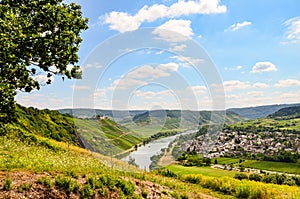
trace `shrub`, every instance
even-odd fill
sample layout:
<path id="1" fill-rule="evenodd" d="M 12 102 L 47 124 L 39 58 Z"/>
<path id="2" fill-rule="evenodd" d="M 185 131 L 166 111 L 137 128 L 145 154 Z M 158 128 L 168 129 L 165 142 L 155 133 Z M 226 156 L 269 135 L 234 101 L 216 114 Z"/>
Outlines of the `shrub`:
<path id="1" fill-rule="evenodd" d="M 249 176 L 249 180 L 259 182 L 263 181 L 262 180 L 262 176 L 258 174 L 250 174 Z"/>
<path id="2" fill-rule="evenodd" d="M 183 179 L 191 183 L 195 184 L 199 184 L 201 182 L 202 178 L 203 177 L 199 175 L 195 176 L 197 175 L 189 175 L 187 176 Z"/>
<path id="3" fill-rule="evenodd" d="M 234 177 L 235 179 L 242 180 L 246 179 L 247 181 L 249 179 L 247 175 L 243 173 L 236 173 Z"/>
<path id="4" fill-rule="evenodd" d="M 31 189 L 32 185 L 31 184 L 23 183 L 25 184 L 21 184 L 18 188 L 18 192 L 29 191 Z"/>
<path id="5" fill-rule="evenodd" d="M 277 180 L 275 175 L 269 174 L 268 174 L 264 176 L 262 180 L 262 181 L 266 183 L 270 183 L 277 184 Z"/>
<path id="6" fill-rule="evenodd" d="M 159 170 L 159 174 L 163 175 L 163 176 L 175 178 L 178 176 L 173 172 L 168 169 L 164 168 Z"/>
<path id="7" fill-rule="evenodd" d="M 85 184 L 80 191 L 81 196 L 79 197 L 83 199 L 87 198 L 91 198 L 95 195 L 95 191 L 93 189 L 90 185 L 91 184 Z"/>
<path id="8" fill-rule="evenodd" d="M 148 197 L 148 191 L 147 193 L 144 189 L 141 194 L 143 198 L 147 199 L 146 198 Z"/>
<path id="9" fill-rule="evenodd" d="M 248 185 L 244 184 L 240 184 L 237 188 L 236 191 L 236 195 L 239 199 L 240 198 L 244 199 L 249 197 L 251 192 L 250 191 L 250 187 Z"/>
<path id="10" fill-rule="evenodd" d="M 181 195 L 180 198 L 183 199 L 188 199 L 188 196 L 186 195 Z"/>
<path id="11" fill-rule="evenodd" d="M 5 181 L 4 182 L 3 189 L 4 191 L 8 191 L 12 190 L 13 186 L 12 184 L 12 180 L 9 175 L 7 175 Z"/>
<path id="12" fill-rule="evenodd" d="M 102 182 L 103 185 L 108 187 L 110 190 L 114 190 L 116 186 L 117 182 L 117 181 L 116 177 L 115 177 L 111 175 L 103 175 L 99 177 L 98 181 Z"/>
<path id="13" fill-rule="evenodd" d="M 132 182 L 121 179 L 118 179 L 117 182 L 116 186 L 127 196 L 129 196 L 133 195 L 133 194 L 135 191 L 135 186 Z"/>
<path id="14" fill-rule="evenodd" d="M 64 190 L 68 193 L 72 192 L 76 192 L 79 191 L 79 186 L 78 182 L 66 177 L 57 177 L 59 178 L 55 178 L 55 185 Z"/>
<path id="15" fill-rule="evenodd" d="M 43 178 L 39 178 L 37 181 L 37 183 L 41 184 L 50 189 L 52 189 L 52 185 L 51 180 L 45 177 L 41 177 Z"/>
<path id="16" fill-rule="evenodd" d="M 300 177 L 298 176 L 293 176 L 292 179 L 296 182 L 294 183 L 298 186 L 300 186 Z"/>
<path id="17" fill-rule="evenodd" d="M 284 182 L 282 184 L 291 186 L 295 186 L 296 184 L 295 180 L 293 178 L 287 177 L 289 178 L 286 178 Z"/>
<path id="18" fill-rule="evenodd" d="M 72 171 L 68 171 L 67 174 L 69 176 L 73 178 L 78 179 L 79 177 L 79 176 L 76 172 Z"/>

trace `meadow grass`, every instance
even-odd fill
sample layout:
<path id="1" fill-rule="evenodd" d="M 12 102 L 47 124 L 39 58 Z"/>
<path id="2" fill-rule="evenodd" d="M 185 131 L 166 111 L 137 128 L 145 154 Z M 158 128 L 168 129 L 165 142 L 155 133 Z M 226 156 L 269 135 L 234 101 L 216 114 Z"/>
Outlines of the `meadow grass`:
<path id="1" fill-rule="evenodd" d="M 233 164 L 238 164 L 240 160 L 241 159 L 235 158 L 227 158 L 219 157 L 221 158 L 216 158 L 219 165 L 221 165 L 226 164 L 224 165 Z M 214 163 L 215 159 L 212 159 L 212 163 Z"/>
<path id="2" fill-rule="evenodd" d="M 265 170 L 279 172 L 292 174 L 296 174 L 300 175 L 300 163 L 289 163 L 277 162 L 261 161 L 251 160 L 247 160 L 241 164 L 244 165 L 242 166 L 249 168 L 253 168 L 261 170 Z"/>
<path id="3" fill-rule="evenodd" d="M 174 164 L 166 167 L 168 169 L 174 173 L 179 176 L 181 176 L 189 174 L 201 174 L 205 176 L 216 177 L 228 176 L 229 177 L 234 177 L 234 175 L 238 172 L 224 170 L 218 169 L 214 169 L 210 167 L 186 167 L 179 165 Z"/>
<path id="4" fill-rule="evenodd" d="M 276 198 L 280 199 L 285 198 L 300 198 L 300 187 L 283 185 L 267 184 L 264 183 L 245 180 L 240 181 L 229 177 L 217 177 L 219 178 L 204 176 L 199 174 L 197 175 L 185 175 L 180 178 L 184 180 L 222 193 L 245 199 L 250 198 L 260 199 L 269 198 Z"/>

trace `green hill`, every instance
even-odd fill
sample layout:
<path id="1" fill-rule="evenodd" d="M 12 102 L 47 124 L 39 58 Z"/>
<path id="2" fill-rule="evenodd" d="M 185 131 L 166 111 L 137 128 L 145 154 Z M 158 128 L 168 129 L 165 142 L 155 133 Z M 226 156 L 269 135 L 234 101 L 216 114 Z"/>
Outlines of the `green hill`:
<path id="1" fill-rule="evenodd" d="M 250 119 L 254 119 L 267 117 L 269 115 L 274 113 L 279 110 L 283 108 L 291 107 L 300 106 L 300 104 L 283 104 L 279 105 L 270 105 L 253 107 L 237 108 L 232 108 L 227 110 L 235 113 L 243 117 Z"/>
<path id="2" fill-rule="evenodd" d="M 90 119 L 84 119 L 74 118 L 75 123 L 77 127 L 79 137 L 80 137 L 83 142 L 85 147 L 91 150 L 107 155 L 115 155 L 122 152 L 130 149 L 137 144 L 142 143 L 142 138 L 134 133 L 130 132 L 127 128 L 122 126 L 107 118 L 102 120 Z"/>
<path id="3" fill-rule="evenodd" d="M 16 109 L 17 115 L 16 121 L 3 125 L 1 130 L 0 139 L 0 198 L 158 198 L 190 198 L 209 197 L 207 194 L 223 198 L 223 196 L 217 193 L 212 193 L 210 190 L 184 182 L 178 179 L 167 178 L 160 175 L 156 172 L 152 173 L 147 173 L 127 164 L 122 161 L 96 153 L 87 150 L 79 147 L 80 142 L 77 138 L 72 119 L 69 115 L 62 115 L 55 111 L 27 108 L 17 105 Z M 123 135 L 126 130 L 109 119 L 98 121 L 103 133 L 107 136 L 112 133 L 116 136 Z"/>
<path id="4" fill-rule="evenodd" d="M 143 171 L 122 161 L 93 152 L 79 147 L 80 143 L 73 126 L 72 118 L 68 115 L 61 115 L 56 111 L 42 110 L 17 106 L 17 120 L 3 126 L 0 137 L 0 198 L 126 198 L 231 198 L 298 198 L 300 192 L 298 187 L 266 184 L 261 182 L 239 181 L 230 177 L 212 177 L 190 174 L 178 175 L 169 170 L 164 169 L 160 171 L 148 172 Z M 85 120 L 76 118 L 76 120 L 86 123 L 92 122 L 96 127 L 102 126 L 101 132 L 107 136 L 114 132 L 114 137 L 125 136 L 128 129 L 108 119 L 100 120 Z"/>
<path id="5" fill-rule="evenodd" d="M 31 107 L 27 108 L 16 104 L 16 119 L 9 124 L 6 125 L 6 131 L 12 134 L 18 134 L 19 136 L 34 135 L 41 136 L 46 138 L 50 138 L 59 141 L 61 141 L 80 146 L 80 142 L 79 141 L 76 133 L 76 129 L 74 125 L 73 117 L 69 115 L 63 115 L 56 111 L 52 111 L 47 109 L 43 110 L 36 109 Z"/>
<path id="6" fill-rule="evenodd" d="M 296 106 L 298 107 L 290 107 L 281 109 L 278 111 L 270 115 L 269 116 L 269 117 L 274 118 L 284 118 L 289 119 L 287 118 L 291 119 L 300 118 L 300 107 Z"/>

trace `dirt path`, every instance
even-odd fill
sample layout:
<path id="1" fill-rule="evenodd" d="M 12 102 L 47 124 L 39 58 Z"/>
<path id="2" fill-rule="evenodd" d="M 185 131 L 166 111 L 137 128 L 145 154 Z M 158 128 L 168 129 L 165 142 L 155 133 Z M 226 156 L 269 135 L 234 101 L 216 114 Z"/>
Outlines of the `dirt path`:
<path id="1" fill-rule="evenodd" d="M 161 158 L 158 163 L 158 165 L 163 167 L 171 164 L 175 164 L 178 163 L 174 158 L 172 155 L 172 151 L 174 147 L 174 143 L 172 146 L 173 147 L 171 147 L 169 152 L 165 151 L 165 153 Z"/>

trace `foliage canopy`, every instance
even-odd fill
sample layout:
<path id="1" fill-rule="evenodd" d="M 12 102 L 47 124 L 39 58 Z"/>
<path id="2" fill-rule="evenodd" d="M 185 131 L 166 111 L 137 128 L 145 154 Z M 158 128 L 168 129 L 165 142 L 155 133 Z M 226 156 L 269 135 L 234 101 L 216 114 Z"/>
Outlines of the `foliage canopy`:
<path id="1" fill-rule="evenodd" d="M 81 73 L 77 64 L 79 59 L 77 54 L 81 41 L 80 33 L 87 28 L 87 19 L 82 16 L 81 7 L 75 3 L 67 4 L 60 0 L 2 0 L 0 3 L 0 76 L 0 122 L 9 121 L 13 111 L 14 97 L 17 90 L 28 92 L 40 88 L 40 84 L 38 76 L 42 74 L 46 76 L 45 84 L 50 84 L 52 75 L 54 74 L 69 78 L 81 78 Z"/>

